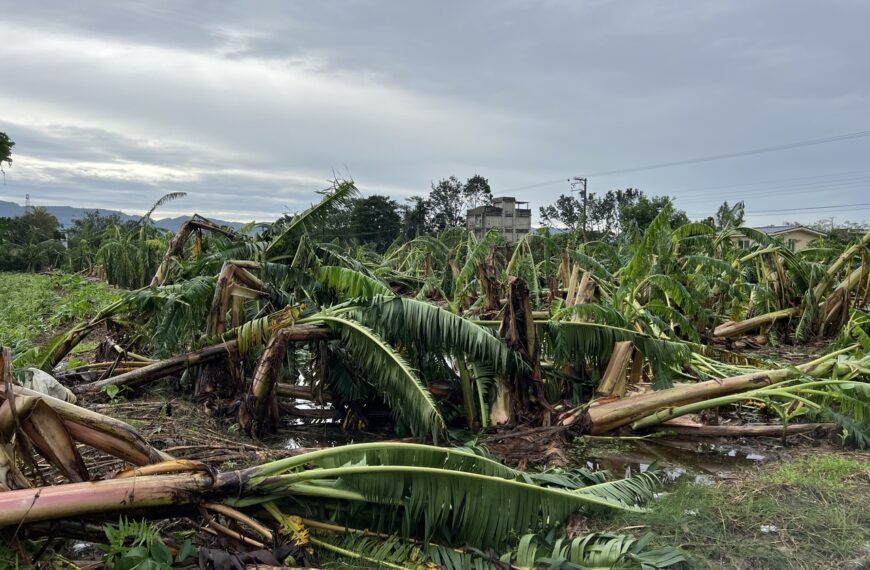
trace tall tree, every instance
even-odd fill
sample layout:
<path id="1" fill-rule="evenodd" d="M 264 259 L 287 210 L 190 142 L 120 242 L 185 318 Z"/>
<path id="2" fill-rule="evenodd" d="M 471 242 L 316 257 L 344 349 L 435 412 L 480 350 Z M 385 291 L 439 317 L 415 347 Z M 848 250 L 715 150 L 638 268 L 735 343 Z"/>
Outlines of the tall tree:
<path id="1" fill-rule="evenodd" d="M 397 238 L 402 228 L 402 221 L 398 211 L 398 203 L 388 197 L 379 195 L 374 195 L 356 201 L 350 215 L 350 234 L 362 243 L 371 244 L 377 251 L 382 252 Z"/>
<path id="2" fill-rule="evenodd" d="M 715 227 L 720 230 L 727 228 L 735 228 L 743 225 L 745 217 L 745 206 L 742 200 L 730 207 L 728 201 L 724 201 L 717 211 L 714 222 Z"/>
<path id="3" fill-rule="evenodd" d="M 689 221 L 685 212 L 674 207 L 672 198 L 665 196 L 647 197 L 642 191 L 630 188 L 623 192 L 621 200 L 619 196 L 622 191 L 616 190 L 619 215 L 619 226 L 614 233 L 620 233 L 633 224 L 642 230 L 646 229 L 659 213 L 668 207 L 672 211 L 670 222 L 673 227 L 681 226 Z"/>
<path id="4" fill-rule="evenodd" d="M 550 205 L 539 208 L 541 220 L 545 226 L 549 226 L 562 225 L 572 232 L 576 231 L 582 224 L 582 204 L 575 196 L 563 194 L 559 196 L 555 204 Z"/>
<path id="5" fill-rule="evenodd" d="M 427 221 L 428 228 L 432 231 L 440 231 L 446 228 L 464 226 L 463 208 L 464 204 L 464 185 L 454 175 L 448 178 L 442 179 L 436 184 L 432 184 L 431 191 L 427 203 L 428 210 Z"/>
<path id="6" fill-rule="evenodd" d="M 20 236 L 21 241 L 37 242 L 55 239 L 60 226 L 58 219 L 44 207 L 33 207 L 26 213 L 18 218 L 21 224 L 23 235 Z"/>
<path id="7" fill-rule="evenodd" d="M 402 235 L 405 240 L 410 240 L 426 232 L 427 203 L 425 199 L 419 196 L 413 196 L 405 200 L 407 204 L 399 207 L 402 217 Z"/>
<path id="8" fill-rule="evenodd" d="M 685 211 L 674 209 L 671 197 L 663 196 L 647 197 L 642 191 L 632 188 L 611 190 L 600 196 L 590 192 L 587 198 L 586 210 L 587 231 L 591 238 L 597 239 L 609 234 L 618 235 L 634 224 L 641 230 L 645 229 L 660 212 L 667 207 L 672 207 L 673 213 L 671 221 L 673 225 L 680 225 L 688 220 Z M 583 203 L 573 195 L 561 195 L 554 204 L 540 208 L 540 216 L 543 223 L 548 226 L 559 225 L 566 227 L 571 232 L 577 231 L 583 226 Z"/>
<path id="9" fill-rule="evenodd" d="M 492 201 L 492 194 L 490 185 L 487 179 L 477 173 L 475 175 L 467 179 L 463 187 L 463 192 L 464 204 L 466 208 L 474 208 L 483 205 L 491 205 Z"/>
<path id="10" fill-rule="evenodd" d="M 58 239 L 59 224 L 57 218 L 51 214 L 43 207 L 36 207 L 19 217 L 0 219 L 0 270 L 21 270 L 34 271 L 58 265 L 65 255 L 64 247 Z"/>
<path id="11" fill-rule="evenodd" d="M 97 209 L 92 211 L 86 211 L 82 217 L 74 219 L 72 224 L 67 233 L 69 258 L 71 268 L 75 271 L 90 270 L 95 260 L 96 253 L 100 248 L 109 230 L 114 226 L 120 226 L 122 222 L 117 214 L 107 215 L 101 215 Z"/>
<path id="12" fill-rule="evenodd" d="M 12 162 L 11 153 L 11 149 L 16 145 L 5 132 L 0 132 L 0 172 L 6 173 L 3 169 L 3 164 L 4 162 L 11 166 Z"/>

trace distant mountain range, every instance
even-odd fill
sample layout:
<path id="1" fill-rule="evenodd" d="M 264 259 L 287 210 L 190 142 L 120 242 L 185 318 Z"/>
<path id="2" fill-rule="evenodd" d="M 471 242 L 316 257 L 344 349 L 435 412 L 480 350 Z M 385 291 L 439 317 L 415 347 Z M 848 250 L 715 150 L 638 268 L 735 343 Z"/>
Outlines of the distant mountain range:
<path id="1" fill-rule="evenodd" d="M 47 211 L 54 215 L 65 228 L 71 226 L 74 220 L 83 217 L 87 212 L 96 211 L 103 216 L 117 215 L 123 221 L 138 220 L 140 216 L 131 215 L 115 210 L 91 208 L 81 208 L 66 206 L 46 206 Z M 0 200 L 0 217 L 19 217 L 25 213 L 25 207 L 13 202 Z M 154 219 L 154 223 L 158 227 L 175 232 L 190 216 L 181 216 L 173 218 Z M 246 224 L 210 218 L 214 222 L 220 225 L 227 226 L 237 230 L 241 228 Z"/>

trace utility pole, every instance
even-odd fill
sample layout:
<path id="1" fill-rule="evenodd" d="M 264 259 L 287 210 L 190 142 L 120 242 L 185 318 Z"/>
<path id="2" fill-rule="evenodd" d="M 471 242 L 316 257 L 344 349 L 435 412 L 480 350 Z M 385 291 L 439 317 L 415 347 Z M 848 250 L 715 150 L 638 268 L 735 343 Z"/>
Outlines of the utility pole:
<path id="1" fill-rule="evenodd" d="M 585 244 L 587 241 L 587 178 L 583 177 L 573 177 L 570 182 L 571 184 L 571 191 L 579 191 L 582 198 L 582 205 L 583 209 L 582 214 L 582 239 Z"/>

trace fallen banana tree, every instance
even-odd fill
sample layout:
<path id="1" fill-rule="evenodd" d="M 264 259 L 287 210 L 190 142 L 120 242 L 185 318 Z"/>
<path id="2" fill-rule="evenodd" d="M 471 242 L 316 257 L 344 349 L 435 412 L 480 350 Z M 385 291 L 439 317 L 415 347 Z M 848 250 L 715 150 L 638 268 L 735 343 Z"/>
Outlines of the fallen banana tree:
<path id="1" fill-rule="evenodd" d="M 804 273 L 809 282 L 805 290 L 801 290 L 800 295 L 793 298 L 792 303 L 801 306 L 786 307 L 740 321 L 728 321 L 714 328 L 714 336 L 722 338 L 734 337 L 790 318 L 807 317 L 810 324 L 815 324 L 815 330 L 819 335 L 836 334 L 848 319 L 848 309 L 854 291 L 856 302 L 866 299 L 870 284 L 867 279 L 870 275 L 870 266 L 867 262 L 868 250 L 870 246 L 870 231 L 842 252 L 813 283 L 811 278 L 812 270 L 803 266 L 793 253 L 788 254 L 791 264 L 798 268 L 797 273 Z M 803 341 L 807 335 L 806 331 L 801 331 L 800 326 L 805 319 L 799 319 L 797 340 Z M 783 273 L 781 262 L 778 266 L 778 283 Z M 865 291 L 864 298 L 860 294 L 860 290 L 863 285 Z"/>
<path id="2" fill-rule="evenodd" d="M 235 232 L 219 226 L 195 213 L 191 218 L 183 222 L 172 239 L 150 283 L 149 287 L 155 287 L 164 284 L 169 275 L 170 261 L 183 255 L 185 245 L 191 235 L 196 235 L 197 242 L 201 243 L 203 229 L 232 239 L 239 239 L 239 235 Z"/>
<path id="3" fill-rule="evenodd" d="M 69 480 L 77 482 L 88 480 L 88 472 L 74 442 L 82 443 L 136 465 L 145 465 L 166 460 L 172 457 L 150 446 L 135 429 L 126 423 L 72 404 L 13 384 L 11 369 L 11 351 L 7 348 L 0 348 L 0 371 L 2 378 L 0 389 L 0 440 L 4 445 L 0 447 L 0 488 L 12 489 L 29 485 L 15 462 L 13 448 L 17 447 L 21 456 L 33 466 L 33 451 L 37 452 Z"/>
<path id="4" fill-rule="evenodd" d="M 870 375 L 870 362 L 866 356 L 842 360 L 840 356 L 856 352 L 857 346 L 851 346 L 794 367 L 758 371 L 731 377 L 683 385 L 613 401 L 593 402 L 578 415 L 568 415 L 569 421 L 578 421 L 581 432 L 595 435 L 610 432 L 629 425 L 635 429 L 644 429 L 686 414 L 747 399 L 760 399 L 778 396 L 803 402 L 817 411 L 827 411 L 822 405 L 810 401 L 807 396 L 828 397 L 827 404 L 836 404 L 835 393 L 827 391 L 819 392 L 820 388 L 832 387 L 853 389 L 868 386 L 852 379 Z M 806 378 L 822 379 L 833 375 L 834 379 L 815 382 L 800 382 Z M 870 406 L 870 399 L 861 405 Z"/>
<path id="5" fill-rule="evenodd" d="M 142 366 L 137 367 L 133 370 L 98 381 L 72 386 L 73 393 L 84 395 L 95 394 L 100 392 L 110 385 L 121 387 L 135 387 L 167 377 L 192 367 L 225 359 L 233 355 L 238 349 L 238 339 L 229 339 L 224 342 L 208 346 L 192 352 Z M 331 330 L 323 326 L 309 325 L 301 325 L 285 329 L 285 342 L 308 342 L 328 339 L 334 336 Z"/>
<path id="6" fill-rule="evenodd" d="M 724 338 L 738 336 L 755 330 L 764 326 L 771 325 L 780 320 L 790 318 L 800 314 L 800 309 L 796 307 L 792 307 L 761 315 L 740 321 L 729 321 L 718 326 L 714 330 L 714 336 Z"/>
<path id="7" fill-rule="evenodd" d="M 648 473 L 626 480 L 606 481 L 601 474 L 585 471 L 540 474 L 524 473 L 468 450 L 407 443 L 367 443 L 318 450 L 237 471 L 217 472 L 199 462 L 176 459 L 151 447 L 129 424 L 11 384 L 11 352 L 5 348 L 0 353 L 4 382 L 0 412 L 0 446 L 5 488 L 0 494 L 0 526 L 38 531 L 40 522 L 73 520 L 86 516 L 116 521 L 118 513 L 133 512 L 161 517 L 195 513 L 199 508 L 205 529 L 252 549 L 288 542 L 302 557 L 317 549 L 373 561 L 384 555 L 384 545 L 428 545 L 418 553 L 428 560 L 466 553 L 457 546 L 470 545 L 473 551 L 509 547 L 515 533 L 537 532 L 565 522 L 578 509 L 593 513 L 603 509 L 641 511 L 656 485 L 656 476 Z M 134 465 L 104 480 L 92 480 L 75 442 L 85 443 Z M 34 458 L 33 452 L 43 456 L 69 483 L 33 486 L 12 457 Z M 347 550 L 341 545 L 364 536 L 378 543 L 382 555 L 360 553 L 359 549 Z M 27 453 L 8 454 L 9 445 L 28 446 Z M 673 551 L 666 560 L 680 559 Z"/>
<path id="8" fill-rule="evenodd" d="M 638 512 L 652 494 L 657 478 L 648 473 L 626 480 L 606 482 L 592 473 L 528 475 L 466 450 L 401 443 L 367 443 L 320 450 L 237 471 L 216 473 L 196 461 L 172 460 L 122 471 L 110 479 L 13 490 L 0 493 L 0 527 L 14 526 L 27 532 L 28 526 L 38 522 L 75 520 L 85 516 L 116 520 L 117 514 L 132 511 L 170 517 L 200 509 L 207 529 L 248 548 L 263 548 L 282 543 L 291 544 L 296 556 L 307 557 L 319 550 L 375 562 L 401 544 L 418 545 L 417 560 L 435 560 L 467 552 L 456 547 L 467 544 L 471 552 L 508 547 L 513 533 L 543 530 L 563 522 L 577 510 L 596 512 L 603 508 Z M 348 541 L 368 537 L 381 552 L 342 548 Z M 387 567 L 404 568 L 410 559 L 406 550 L 401 565 L 386 563 Z M 670 550 L 669 563 L 680 560 L 679 553 Z"/>
<path id="9" fill-rule="evenodd" d="M 845 391 L 852 390 L 870 393 L 869 386 L 865 383 L 846 380 L 826 380 L 803 382 L 796 379 L 790 379 L 748 391 L 661 410 L 631 424 L 633 429 L 641 430 L 656 426 L 674 418 L 708 409 L 754 400 L 775 408 L 778 401 L 795 404 L 795 408 L 782 415 L 786 421 L 795 415 L 801 415 L 807 408 L 817 412 L 826 412 L 826 408 L 811 398 L 820 396 L 830 402 L 850 396 Z M 856 370 L 848 375 L 857 375 Z M 866 401 L 862 406 L 867 407 Z"/>

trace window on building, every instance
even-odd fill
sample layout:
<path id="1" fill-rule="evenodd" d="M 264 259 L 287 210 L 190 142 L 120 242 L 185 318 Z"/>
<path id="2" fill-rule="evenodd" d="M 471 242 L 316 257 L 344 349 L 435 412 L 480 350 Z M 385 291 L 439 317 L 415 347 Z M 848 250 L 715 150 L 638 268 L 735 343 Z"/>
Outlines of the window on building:
<path id="1" fill-rule="evenodd" d="M 788 239 L 787 244 L 788 249 L 793 252 L 795 252 L 797 248 L 797 240 L 795 239 Z"/>
<path id="2" fill-rule="evenodd" d="M 738 240 L 738 247 L 741 249 L 748 250 L 750 247 L 750 240 L 746 239 L 742 239 Z"/>

